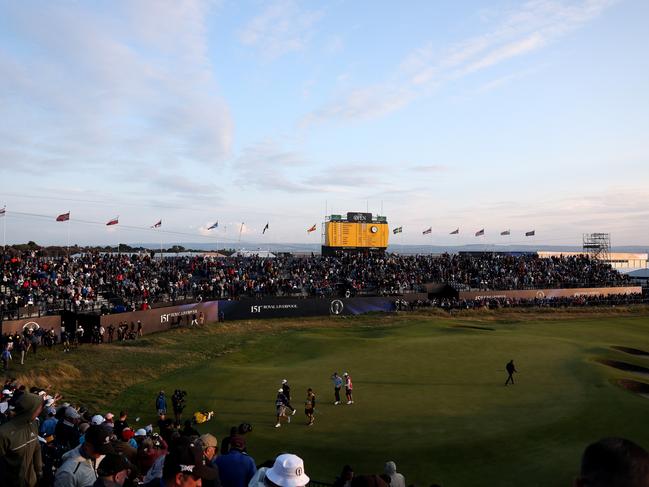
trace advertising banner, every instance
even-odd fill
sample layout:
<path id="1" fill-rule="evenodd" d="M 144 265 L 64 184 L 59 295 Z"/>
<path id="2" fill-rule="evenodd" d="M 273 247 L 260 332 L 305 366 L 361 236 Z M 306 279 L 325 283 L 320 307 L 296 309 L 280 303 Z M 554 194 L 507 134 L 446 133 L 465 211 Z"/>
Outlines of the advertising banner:
<path id="1" fill-rule="evenodd" d="M 57 315 L 58 316 L 45 316 L 29 318 L 18 320 L 2 321 L 1 326 L 1 330 L 2 334 L 8 333 L 6 334 L 22 333 L 24 329 L 29 328 L 33 330 L 41 328 L 45 330 L 53 329 L 57 337 L 60 336 L 61 328 L 61 316 Z"/>
<path id="2" fill-rule="evenodd" d="M 604 296 L 620 294 L 634 294 L 642 292 L 642 288 L 639 286 L 635 287 L 620 287 L 598 288 L 541 289 L 533 290 L 475 291 L 459 291 L 459 299 L 472 300 L 488 298 L 537 299 L 567 297 L 594 296 Z"/>
<path id="3" fill-rule="evenodd" d="M 237 320 L 315 316 L 338 315 L 353 315 L 376 311 L 394 311 L 394 299 L 378 297 L 367 297 L 369 298 L 327 299 L 322 298 L 302 299 L 270 299 L 227 301 L 219 301 L 219 310 L 226 320 Z"/>
<path id="4" fill-rule="evenodd" d="M 106 328 L 111 324 L 116 328 L 125 321 L 130 328 L 131 321 L 136 324 L 141 321 L 144 334 L 170 329 L 179 326 L 189 326 L 194 316 L 198 319 L 202 318 L 205 323 L 217 321 L 218 317 L 218 301 L 202 302 L 147 310 L 105 315 L 101 316 L 100 321 L 101 325 Z"/>

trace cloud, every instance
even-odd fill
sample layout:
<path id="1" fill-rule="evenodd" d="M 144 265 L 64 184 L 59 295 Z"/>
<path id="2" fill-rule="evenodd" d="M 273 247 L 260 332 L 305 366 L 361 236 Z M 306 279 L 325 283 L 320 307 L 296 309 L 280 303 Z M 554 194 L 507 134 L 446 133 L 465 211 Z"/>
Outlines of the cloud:
<path id="1" fill-rule="evenodd" d="M 256 48 L 266 60 L 272 60 L 290 52 L 300 51 L 304 49 L 312 37 L 316 24 L 324 15 L 323 10 L 307 10 L 303 8 L 294 0 L 276 0 L 268 3 L 265 9 L 247 23 L 239 33 L 239 39 L 242 44 Z"/>
<path id="2" fill-rule="evenodd" d="M 94 4 L 42 4 L 36 16 L 29 4 L 13 3 L 2 11 L 11 27 L 0 34 L 0 93 L 10 94 L 2 99 L 4 117 L 13 121 L 0 127 L 0 140 L 5 151 L 11 151 L 12 159 L 0 158 L 0 165 L 9 163 L 14 167 L 51 167 L 52 161 L 65 161 L 60 170 L 78 171 L 91 168 L 132 170 L 149 161 L 163 167 L 198 163 L 217 168 L 229 154 L 233 136 L 233 127 L 228 108 L 221 97 L 207 53 L 206 20 L 211 10 L 210 2 L 189 0 L 181 3 L 170 1 L 142 1 L 111 4 L 109 13 Z M 20 144 L 26 137 L 29 144 Z"/>
<path id="3" fill-rule="evenodd" d="M 278 191 L 292 193 L 330 192 L 334 193 L 349 192 L 356 192 L 360 189 L 365 190 L 385 185 L 381 175 L 390 173 L 384 166 L 372 164 L 342 164 L 330 165 L 323 169 L 319 169 L 317 174 L 309 176 L 303 175 L 314 168 L 314 163 L 298 152 L 281 149 L 274 141 L 268 140 L 250 146 L 244 149 L 242 153 L 233 163 L 237 184 L 243 187 L 253 187 L 266 191 Z"/>
<path id="4" fill-rule="evenodd" d="M 460 41 L 441 53 L 431 42 L 408 53 L 395 69 L 395 74 L 388 79 L 374 85 L 354 88 L 348 93 L 342 94 L 304 117 L 303 124 L 333 120 L 354 120 L 380 117 L 403 107 L 441 86 L 538 50 L 556 41 L 594 19 L 618 0 L 579 0 L 575 2 L 565 2 L 550 0 L 531 0 L 514 9 L 489 16 L 495 25 L 483 34 Z"/>

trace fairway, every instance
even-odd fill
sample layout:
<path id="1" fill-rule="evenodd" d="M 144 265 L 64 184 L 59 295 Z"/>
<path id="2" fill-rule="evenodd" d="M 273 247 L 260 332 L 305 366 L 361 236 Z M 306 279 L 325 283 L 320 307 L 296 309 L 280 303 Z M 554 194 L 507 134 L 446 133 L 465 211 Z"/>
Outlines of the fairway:
<path id="1" fill-rule="evenodd" d="M 649 447 L 649 427 L 646 421 L 649 399 L 617 387 L 616 379 L 646 380 L 642 373 L 617 370 L 596 361 L 606 359 L 649 367 L 649 358 L 612 349 L 619 346 L 649 351 L 649 320 L 644 316 L 588 315 L 584 317 L 494 313 L 452 318 L 421 314 L 330 319 L 290 320 L 212 324 L 202 330 L 179 330 L 158 334 L 128 344 L 94 347 L 85 346 L 62 359 L 68 362 L 54 368 L 73 377 L 60 385 L 68 397 L 79 397 L 101 409 L 127 407 L 132 421 L 140 416 L 140 425 L 155 421 L 154 399 L 161 388 L 170 396 L 176 387 L 188 391 L 186 417 L 198 409 L 215 410 L 214 420 L 198 427 L 201 432 L 210 432 L 222 439 L 233 425 L 248 421 L 254 428 L 248 439 L 248 450 L 258 464 L 284 451 L 299 453 L 305 460 L 307 472 L 315 480 L 331 483 L 344 464 L 351 464 L 357 474 L 382 472 L 383 462 L 394 459 L 408 484 L 454 486 L 571 485 L 585 445 L 604 436 L 623 436 Z M 288 379 L 292 388 L 292 403 L 298 410 L 291 424 L 274 429 L 274 399 L 282 378 Z M 348 372 L 353 376 L 355 405 L 333 405 L 332 371 Z M 315 389 L 318 399 L 315 425 L 307 428 L 302 406 L 307 387 Z M 505 363 L 514 358 L 518 370 L 516 385 L 505 387 Z M 90 358 L 106 364 L 106 369 L 88 366 Z"/>

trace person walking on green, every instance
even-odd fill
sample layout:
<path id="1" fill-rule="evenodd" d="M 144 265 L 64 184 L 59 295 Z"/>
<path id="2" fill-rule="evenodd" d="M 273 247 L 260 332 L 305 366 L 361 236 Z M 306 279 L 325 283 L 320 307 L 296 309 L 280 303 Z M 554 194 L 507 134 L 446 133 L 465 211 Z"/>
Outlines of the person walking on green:
<path id="1" fill-rule="evenodd" d="M 511 384 L 514 385 L 513 373 L 517 372 L 517 371 L 515 367 L 514 362 L 513 360 L 509 360 L 511 361 L 507 363 L 506 368 L 508 375 L 507 382 L 506 380 L 505 386 L 507 386 L 511 380 Z"/>

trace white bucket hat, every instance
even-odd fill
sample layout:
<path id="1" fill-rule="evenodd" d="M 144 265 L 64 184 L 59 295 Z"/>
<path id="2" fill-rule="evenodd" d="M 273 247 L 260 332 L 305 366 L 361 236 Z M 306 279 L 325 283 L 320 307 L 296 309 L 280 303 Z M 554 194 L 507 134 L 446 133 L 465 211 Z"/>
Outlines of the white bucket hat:
<path id="1" fill-rule="evenodd" d="M 305 474 L 303 460 L 298 456 L 291 454 L 282 454 L 277 457 L 272 468 L 265 472 L 267 478 L 280 487 L 299 487 L 306 486 L 309 482 L 310 478 Z"/>

